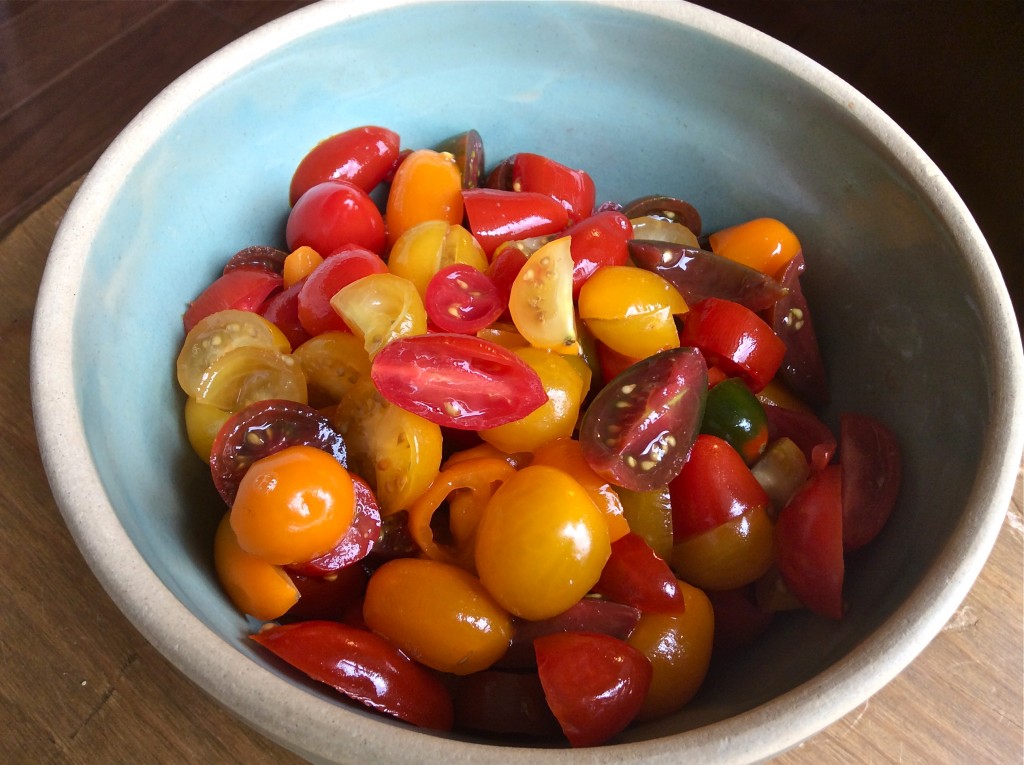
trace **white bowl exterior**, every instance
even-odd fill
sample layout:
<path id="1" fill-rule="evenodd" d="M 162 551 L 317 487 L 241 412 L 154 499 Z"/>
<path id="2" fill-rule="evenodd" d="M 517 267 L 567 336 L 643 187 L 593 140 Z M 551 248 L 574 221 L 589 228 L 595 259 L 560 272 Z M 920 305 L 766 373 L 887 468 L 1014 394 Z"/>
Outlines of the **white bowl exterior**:
<path id="1" fill-rule="evenodd" d="M 898 127 L 855 91 L 801 55 L 735 22 L 683 3 L 453 4 L 354 2 L 312 6 L 254 32 L 187 73 L 144 110 L 102 157 L 77 194 L 54 243 L 42 286 L 33 334 L 33 402 L 41 449 L 56 499 L 84 555 L 107 590 L 141 632 L 190 677 L 253 725 L 309 758 L 333 762 L 382 761 L 567 762 L 673 761 L 684 752 L 705 762 L 752 762 L 792 746 L 855 707 L 902 669 L 939 630 L 973 583 L 998 533 L 1024 445 L 1020 392 L 1024 378 L 1020 336 L 997 267 L 970 215 L 938 170 Z M 195 511 L 197 502 L 217 506 L 206 475 L 185 444 L 173 371 L 183 308 L 235 249 L 280 240 L 290 171 L 309 147 L 330 132 L 370 122 L 399 131 L 405 145 L 428 145 L 470 126 L 481 130 L 491 160 L 518 150 L 537 151 L 593 171 L 602 199 L 671 192 L 700 208 L 710 229 L 760 214 L 781 218 L 799 233 L 810 263 L 806 284 L 841 407 L 880 415 L 909 441 L 905 510 L 858 562 L 850 583 L 851 616 L 840 627 L 807 617 L 778 630 L 722 683 L 731 690 L 670 720 L 631 731 L 620 745 L 571 752 L 446 742 L 333 701 L 296 677 L 266 671 L 272 665 L 243 639 L 251 625 L 236 615 L 213 581 L 207 544 L 217 519 Z M 775 664 L 759 686 L 735 692 L 740 680 L 769 655 Z M 786 649 L 796 631 L 821 648 L 817 660 Z M 440 67 L 449 75 L 444 90 L 429 75 Z M 423 34 L 440 21 L 448 37 Z M 379 50 L 385 28 L 396 48 Z M 558 62 L 588 61 L 569 70 Z"/>

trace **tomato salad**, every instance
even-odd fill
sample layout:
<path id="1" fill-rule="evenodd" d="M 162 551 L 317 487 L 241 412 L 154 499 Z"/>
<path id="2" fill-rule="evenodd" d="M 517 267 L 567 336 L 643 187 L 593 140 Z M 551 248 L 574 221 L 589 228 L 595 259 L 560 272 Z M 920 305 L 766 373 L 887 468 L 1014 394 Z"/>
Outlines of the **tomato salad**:
<path id="1" fill-rule="evenodd" d="M 367 125 L 331 136 L 312 149 L 293 173 L 284 248 L 256 245 L 238 251 L 184 313 L 185 340 L 176 364 L 189 439 L 226 504 L 213 544 L 216 573 L 235 607 L 263 624 L 251 638 L 280 659 L 372 709 L 427 728 L 567 741 L 573 746 L 601 745 L 631 724 L 674 714 L 696 695 L 713 659 L 755 641 L 779 611 L 804 607 L 828 619 L 842 619 L 845 559 L 880 533 L 895 504 L 901 477 L 897 440 L 886 426 L 865 414 L 842 414 L 837 435 L 818 417 L 829 389 L 800 278 L 806 262 L 797 236 L 778 219 L 755 219 L 707 234 L 693 205 L 665 195 L 597 204 L 591 175 L 535 153 L 516 153 L 485 171 L 482 138 L 472 129 L 432 148 L 403 149 L 395 131 Z"/>

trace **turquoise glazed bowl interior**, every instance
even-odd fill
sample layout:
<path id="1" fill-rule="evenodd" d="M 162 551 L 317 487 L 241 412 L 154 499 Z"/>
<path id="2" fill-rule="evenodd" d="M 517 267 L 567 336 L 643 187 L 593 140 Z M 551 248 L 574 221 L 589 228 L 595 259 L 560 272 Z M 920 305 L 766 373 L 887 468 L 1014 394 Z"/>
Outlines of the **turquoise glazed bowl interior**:
<path id="1" fill-rule="evenodd" d="M 179 668 L 254 727 L 311 760 L 329 762 L 752 762 L 788 749 L 864 701 L 912 660 L 948 619 L 980 571 L 1001 524 L 1021 454 L 1021 344 L 1004 284 L 972 217 L 931 161 L 876 106 L 810 60 L 749 28 L 686 3 L 520 3 L 338 2 L 309 7 L 256 31 L 187 72 L 141 113 L 102 157 L 82 186 L 53 244 L 34 325 L 33 394 L 41 447 L 56 500 L 92 569 L 134 624 Z M 359 709 L 281 669 L 244 637 L 253 627 L 229 604 L 212 571 L 211 540 L 221 505 L 185 438 L 173 364 L 183 338 L 181 313 L 234 252 L 250 244 L 282 244 L 291 173 L 305 152 L 326 135 L 366 123 L 391 127 L 408 147 L 429 146 L 471 127 L 479 131 L 492 162 L 517 151 L 538 152 L 592 173 L 602 202 L 656 193 L 686 198 L 700 210 L 708 231 L 757 216 L 781 218 L 799 235 L 809 265 L 805 280 L 834 393 L 829 423 L 846 409 L 876 415 L 894 428 L 905 453 L 905 480 L 897 510 L 882 536 L 848 562 L 848 616 L 838 624 L 804 613 L 787 614 L 742 658 L 715 668 L 697 699 L 676 717 L 631 728 L 606 747 L 577 751 L 423 732 Z"/>

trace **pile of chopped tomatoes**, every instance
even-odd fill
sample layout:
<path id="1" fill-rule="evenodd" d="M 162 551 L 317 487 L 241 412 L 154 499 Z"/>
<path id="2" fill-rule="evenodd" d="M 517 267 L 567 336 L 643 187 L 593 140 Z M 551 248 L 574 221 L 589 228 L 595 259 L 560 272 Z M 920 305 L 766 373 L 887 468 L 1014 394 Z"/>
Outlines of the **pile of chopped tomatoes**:
<path id="1" fill-rule="evenodd" d="M 482 140 L 471 130 L 430 149 L 404 150 L 393 130 L 367 125 L 334 135 L 312 149 L 293 174 L 284 248 L 254 245 L 237 252 L 183 315 L 186 335 L 177 365 L 190 443 L 206 462 L 226 507 L 213 543 L 216 572 L 236 608 L 265 624 L 251 638 L 284 661 L 368 707 L 426 728 L 566 740 L 573 746 L 600 745 L 632 723 L 674 714 L 696 695 L 712 661 L 752 642 L 780 611 L 802 607 L 835 621 L 844 615 L 844 560 L 879 533 L 895 505 L 902 471 L 896 438 L 882 423 L 865 414 L 843 413 L 836 434 L 815 414 L 829 401 L 825 373 L 800 279 L 805 266 L 801 245 L 789 227 L 766 217 L 704 235 L 696 208 L 665 195 L 597 205 L 592 177 L 539 154 L 518 152 L 485 171 Z"/>

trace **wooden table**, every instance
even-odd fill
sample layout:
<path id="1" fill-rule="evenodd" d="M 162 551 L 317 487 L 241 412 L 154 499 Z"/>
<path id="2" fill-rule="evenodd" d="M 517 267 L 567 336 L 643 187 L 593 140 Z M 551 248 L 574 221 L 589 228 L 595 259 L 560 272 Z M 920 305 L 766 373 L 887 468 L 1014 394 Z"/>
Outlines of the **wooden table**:
<path id="1" fill-rule="evenodd" d="M 0 403 L 5 414 L 0 423 L 0 560 L 4 561 L 4 585 L 0 590 L 0 763 L 293 763 L 299 760 L 242 725 L 164 660 L 123 617 L 92 576 L 65 527 L 47 485 L 34 436 L 29 395 L 29 337 L 36 293 L 53 235 L 77 185 L 71 185 L 18 225 L 0 244 Z M 1022 680 L 1024 533 L 1021 474 L 995 550 L 971 593 L 938 637 L 906 671 L 870 700 L 821 733 L 776 760 L 777 765 L 826 765 L 843 763 L 1000 764 L 1024 762 L 1024 684 Z"/>

